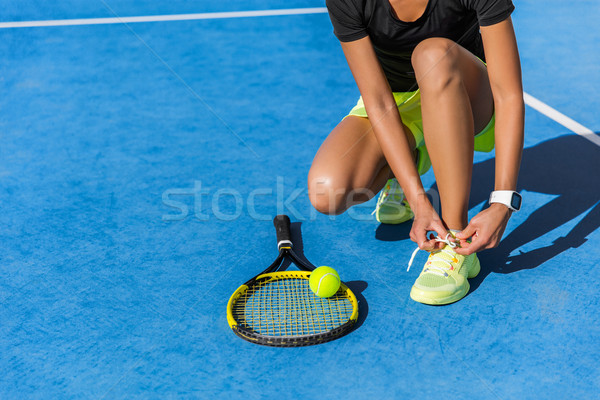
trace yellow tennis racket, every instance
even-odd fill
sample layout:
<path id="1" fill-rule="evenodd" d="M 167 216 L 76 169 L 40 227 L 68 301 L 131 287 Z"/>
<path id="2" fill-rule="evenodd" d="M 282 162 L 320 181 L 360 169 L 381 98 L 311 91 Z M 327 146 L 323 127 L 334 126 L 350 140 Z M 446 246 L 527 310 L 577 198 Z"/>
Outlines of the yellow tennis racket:
<path id="1" fill-rule="evenodd" d="M 287 215 L 277 215 L 273 222 L 276 229 L 279 254 L 275 261 L 262 272 L 238 288 L 230 298 L 227 307 L 227 318 L 229 326 L 240 337 L 251 342 L 268 346 L 285 347 L 296 347 L 323 343 L 345 335 L 351 330 L 358 317 L 358 305 L 355 295 L 342 281 L 339 291 L 330 298 L 322 298 L 313 293 L 309 286 L 309 276 L 314 267 L 297 256 L 293 249 L 290 232 L 290 221 Z M 292 261 L 301 271 L 279 271 L 287 261 Z"/>

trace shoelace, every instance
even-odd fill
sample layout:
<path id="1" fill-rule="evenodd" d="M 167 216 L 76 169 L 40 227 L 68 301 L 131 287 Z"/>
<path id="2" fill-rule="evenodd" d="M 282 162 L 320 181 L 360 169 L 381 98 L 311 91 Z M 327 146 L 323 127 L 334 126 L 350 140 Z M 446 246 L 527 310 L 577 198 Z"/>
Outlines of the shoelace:
<path id="1" fill-rule="evenodd" d="M 380 195 L 378 199 L 377 204 L 374 210 L 371 214 L 372 215 L 376 214 L 379 209 L 383 203 L 402 205 L 404 198 L 404 194 L 402 189 L 398 183 L 396 179 L 392 179 L 388 189 L 387 184 L 385 189 Z M 391 196 L 397 196 L 401 199 L 399 201 Z M 388 196 L 390 199 L 388 200 Z"/>
<path id="2" fill-rule="evenodd" d="M 435 241 L 444 243 L 448 245 L 452 248 L 456 248 L 458 244 L 448 239 L 453 237 L 452 236 L 449 231 L 444 239 L 437 237 L 436 236 Z M 416 255 L 420 249 L 418 246 L 413 252 L 407 267 L 407 271 L 409 271 L 416 256 Z M 429 269 L 436 270 L 440 271 L 442 273 L 436 273 L 439 275 L 444 275 L 445 273 L 444 268 L 431 264 L 430 265 Z M 442 261 L 447 264 L 451 268 L 453 267 L 451 263 L 447 260 L 441 258 L 437 258 L 436 261 Z M 447 254 L 453 258 L 456 257 L 452 253 L 444 249 L 439 251 Z"/>

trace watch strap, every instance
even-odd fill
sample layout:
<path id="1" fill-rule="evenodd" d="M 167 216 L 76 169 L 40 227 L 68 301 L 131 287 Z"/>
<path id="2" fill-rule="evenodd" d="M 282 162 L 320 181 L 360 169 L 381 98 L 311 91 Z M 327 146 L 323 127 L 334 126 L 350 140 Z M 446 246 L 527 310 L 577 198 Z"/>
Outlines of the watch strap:
<path id="1" fill-rule="evenodd" d="M 510 210 L 515 211 L 519 211 L 521 206 L 521 196 L 518 192 L 510 190 L 498 190 L 491 192 L 489 200 L 489 204 L 495 203 L 499 203 L 507 206 Z"/>

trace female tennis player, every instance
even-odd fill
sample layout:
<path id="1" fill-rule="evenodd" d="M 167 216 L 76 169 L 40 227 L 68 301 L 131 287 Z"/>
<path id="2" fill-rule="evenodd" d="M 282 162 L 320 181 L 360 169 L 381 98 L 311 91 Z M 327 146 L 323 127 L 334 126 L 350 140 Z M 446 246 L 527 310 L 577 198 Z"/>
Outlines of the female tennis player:
<path id="1" fill-rule="evenodd" d="M 383 223 L 399 223 L 414 218 L 410 235 L 420 249 L 430 251 L 430 256 L 411 290 L 411 297 L 416 301 L 428 304 L 448 304 L 463 298 L 469 290 L 468 279 L 479 274 L 480 266 L 475 252 L 495 247 L 499 244 L 511 213 L 520 208 L 521 196 L 515 191 L 523 146 L 524 108 L 519 56 L 510 15 L 515 8 L 510 0 L 326 0 L 331 21 L 361 95 L 357 104 L 327 137 L 315 156 L 308 178 L 310 200 L 316 209 L 326 214 L 339 214 L 356 204 L 366 201 L 382 189 L 376 209 L 376 218 Z M 474 151 L 490 151 L 496 147 L 495 189 L 490 196 L 490 206 L 468 221 L 468 210 Z M 432 164 L 441 200 L 441 219 L 426 194 L 420 177 Z M 427 236 L 428 231 L 436 231 L 437 237 Z"/>

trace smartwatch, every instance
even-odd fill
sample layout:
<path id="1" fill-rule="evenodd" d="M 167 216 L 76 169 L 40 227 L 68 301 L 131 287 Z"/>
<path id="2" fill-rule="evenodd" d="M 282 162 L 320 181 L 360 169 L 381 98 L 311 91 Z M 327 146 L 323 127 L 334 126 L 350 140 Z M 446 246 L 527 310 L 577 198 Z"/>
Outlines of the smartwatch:
<path id="1" fill-rule="evenodd" d="M 521 207 L 522 200 L 522 196 L 518 192 L 509 190 L 498 190 L 492 192 L 489 199 L 489 204 L 496 203 L 500 203 L 506 206 L 513 211 L 519 211 Z"/>

